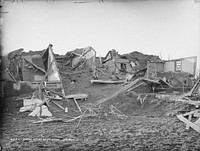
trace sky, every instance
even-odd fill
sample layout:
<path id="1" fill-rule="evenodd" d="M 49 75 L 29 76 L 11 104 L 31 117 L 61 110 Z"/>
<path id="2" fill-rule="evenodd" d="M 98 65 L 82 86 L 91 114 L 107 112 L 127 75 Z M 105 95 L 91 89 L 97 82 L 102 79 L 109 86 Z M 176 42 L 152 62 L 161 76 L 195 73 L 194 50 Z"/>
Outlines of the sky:
<path id="1" fill-rule="evenodd" d="M 108 51 L 112 49 L 116 49 L 121 54 L 137 51 L 147 54 L 156 55 L 165 60 L 193 56 L 197 56 L 199 63 L 200 53 L 200 2 L 195 2 L 195 0 L 148 0 L 144 1 L 132 0 L 123 0 L 125 1 L 118 0 L 114 1 L 110 0 L 106 0 L 102 3 L 99 3 L 98 0 L 86 0 L 90 3 L 75 3 L 71 0 L 50 1 L 27 1 L 23 0 L 23 2 L 19 1 L 20 2 L 11 2 L 5 1 L 3 8 L 3 11 L 10 12 L 3 14 L 2 39 L 3 55 L 23 47 L 25 51 L 34 50 L 41 50 L 47 48 L 50 43 L 53 44 L 53 48 L 54 52 L 63 55 L 72 50 L 89 46 L 91 46 L 97 51 L 97 55 L 105 56 Z"/>

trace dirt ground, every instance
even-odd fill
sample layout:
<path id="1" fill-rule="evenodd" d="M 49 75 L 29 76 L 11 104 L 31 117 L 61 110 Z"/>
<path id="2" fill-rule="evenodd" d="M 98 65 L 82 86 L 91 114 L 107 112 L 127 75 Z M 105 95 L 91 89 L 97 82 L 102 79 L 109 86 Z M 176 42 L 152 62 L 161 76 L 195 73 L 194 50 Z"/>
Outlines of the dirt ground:
<path id="1" fill-rule="evenodd" d="M 158 99 L 155 94 L 149 94 L 142 105 L 138 98 L 138 93 L 132 91 L 127 93 L 123 93 L 112 99 L 101 104 L 103 110 L 103 114 L 93 117 L 86 117 L 82 119 L 78 127 L 77 128 L 78 120 L 71 122 L 56 122 L 37 124 L 32 123 L 39 120 L 38 117 L 28 117 L 29 112 L 18 113 L 23 104 L 23 100 L 16 100 L 16 97 L 21 97 L 28 96 L 32 93 L 27 90 L 25 94 L 21 91 L 16 95 L 10 95 L 7 91 L 7 96 L 3 101 L 3 115 L 1 127 L 1 145 L 4 150 L 31 150 L 44 151 L 48 150 L 57 151 L 68 150 L 73 151 L 84 150 L 99 151 L 106 150 L 117 151 L 115 150 L 127 151 L 131 150 L 138 151 L 154 151 L 167 150 L 171 151 L 175 150 L 192 151 L 196 151 L 200 150 L 200 135 L 192 129 L 186 130 L 185 128 L 185 124 L 178 120 L 175 115 L 191 109 L 191 106 L 184 105 L 180 102 L 173 102 L 168 100 Z M 88 99 L 79 103 L 81 106 L 88 103 L 94 103 L 98 100 L 111 95 L 123 86 L 119 84 L 112 84 L 108 85 L 102 84 L 91 84 L 92 72 L 88 72 L 88 70 L 84 70 L 79 74 L 73 74 L 63 73 L 61 74 L 66 95 L 70 94 L 83 93 L 88 94 Z M 80 114 L 72 100 L 68 102 L 63 100 L 59 102 L 63 107 L 69 107 L 69 113 L 65 113 L 52 103 L 50 103 L 50 110 L 54 117 L 68 119 L 68 116 L 77 116 Z M 127 116 L 127 118 L 121 119 L 115 115 L 110 113 L 110 105 L 114 106 Z M 148 89 L 147 86 L 138 88 L 142 99 L 145 97 Z"/>

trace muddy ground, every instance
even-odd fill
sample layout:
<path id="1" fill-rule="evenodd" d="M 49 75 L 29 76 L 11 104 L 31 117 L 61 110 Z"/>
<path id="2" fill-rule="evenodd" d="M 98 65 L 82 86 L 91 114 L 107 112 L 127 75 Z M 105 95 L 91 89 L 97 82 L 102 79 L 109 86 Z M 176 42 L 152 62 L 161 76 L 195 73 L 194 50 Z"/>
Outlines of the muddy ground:
<path id="1" fill-rule="evenodd" d="M 143 98 L 148 91 L 148 87 L 145 86 L 137 89 L 137 93 L 133 92 L 123 93 L 115 98 L 101 104 L 104 113 L 94 117 L 84 117 L 77 128 L 78 120 L 71 122 L 55 122 L 39 124 L 35 124 L 32 122 L 39 121 L 38 117 L 27 117 L 30 112 L 18 113 L 23 104 L 23 100 L 16 100 L 16 97 L 22 97 L 31 95 L 31 92 L 27 91 L 25 93 L 20 92 L 16 95 L 9 95 L 9 91 L 7 92 L 6 97 L 3 102 L 3 118 L 1 128 L 1 145 L 4 150 L 53 150 L 57 151 L 66 150 L 74 151 L 83 150 L 99 151 L 104 150 L 118 150 L 127 151 L 131 150 L 138 151 L 175 150 L 196 151 L 200 150 L 200 135 L 192 129 L 186 130 L 185 128 L 185 124 L 178 120 L 175 115 L 193 108 L 179 102 L 158 99 L 154 94 L 148 95 L 143 104 L 138 100 L 138 90 Z M 79 74 L 71 75 L 67 73 L 62 73 L 64 89 L 67 94 L 85 93 L 89 95 L 88 99 L 79 103 L 81 106 L 88 103 L 94 103 L 98 100 L 111 95 L 123 86 L 121 85 L 101 85 L 91 84 L 92 73 L 86 70 Z M 63 100 L 59 102 L 63 107 L 69 107 L 69 113 L 65 113 L 52 103 L 50 103 L 49 110 L 53 113 L 54 117 L 68 119 L 68 116 L 77 116 L 80 114 L 73 101 L 67 102 Z M 121 119 L 115 115 L 110 113 L 110 106 L 113 105 L 127 116 L 127 118 Z"/>

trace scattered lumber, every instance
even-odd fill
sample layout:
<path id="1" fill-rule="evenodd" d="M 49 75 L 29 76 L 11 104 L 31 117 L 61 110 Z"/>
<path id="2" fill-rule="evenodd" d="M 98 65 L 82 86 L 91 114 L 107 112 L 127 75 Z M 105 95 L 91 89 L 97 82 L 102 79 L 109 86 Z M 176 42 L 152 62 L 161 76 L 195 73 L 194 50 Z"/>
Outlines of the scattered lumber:
<path id="1" fill-rule="evenodd" d="M 109 80 L 91 80 L 91 83 L 95 83 L 104 84 L 118 84 L 123 83 L 126 81 L 124 80 L 119 80 L 115 81 Z"/>
<path id="2" fill-rule="evenodd" d="M 96 102 L 96 105 L 98 105 L 113 98 L 117 96 L 121 93 L 124 92 L 133 86 L 142 79 L 139 78 L 131 82 L 127 85 L 123 87 L 112 95 L 106 98 L 101 99 Z"/>

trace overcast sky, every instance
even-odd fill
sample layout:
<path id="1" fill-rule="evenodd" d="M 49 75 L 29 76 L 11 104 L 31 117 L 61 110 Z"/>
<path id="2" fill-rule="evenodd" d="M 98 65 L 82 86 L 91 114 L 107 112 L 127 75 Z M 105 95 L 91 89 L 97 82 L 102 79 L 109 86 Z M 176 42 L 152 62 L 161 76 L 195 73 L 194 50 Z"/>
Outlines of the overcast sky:
<path id="1" fill-rule="evenodd" d="M 83 47 L 91 46 L 96 50 L 98 55 L 105 56 L 108 51 L 115 48 L 120 54 L 131 52 L 136 50 L 148 54 L 157 55 L 165 59 L 171 59 L 192 56 L 198 56 L 198 60 L 200 57 L 200 2 L 196 3 L 192 0 L 155 0 L 130 2 L 130 0 L 123 2 L 116 0 L 119 2 L 114 2 L 111 0 L 104 0 L 104 3 L 99 3 L 98 1 L 89 3 L 75 3 L 71 1 L 30 1 L 28 2 L 24 0 L 23 3 L 19 1 L 18 3 L 5 2 L 3 11 L 8 11 L 9 13 L 3 15 L 4 18 L 2 30 L 3 34 L 2 42 L 4 54 L 23 47 L 25 51 L 34 50 L 40 50 L 48 47 L 49 43 L 53 44 L 53 49 L 55 53 L 64 54 L 68 51 Z"/>

